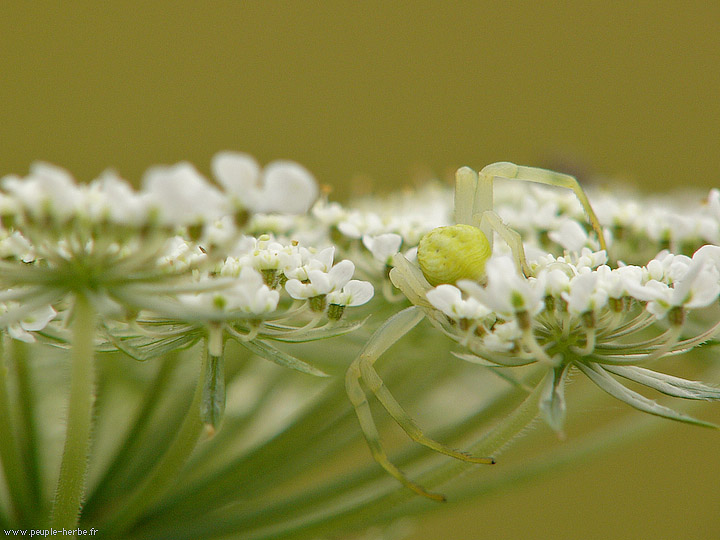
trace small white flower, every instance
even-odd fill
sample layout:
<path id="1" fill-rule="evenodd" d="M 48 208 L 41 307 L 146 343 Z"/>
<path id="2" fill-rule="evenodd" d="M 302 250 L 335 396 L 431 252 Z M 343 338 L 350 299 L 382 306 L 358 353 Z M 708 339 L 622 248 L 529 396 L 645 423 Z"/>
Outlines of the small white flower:
<path id="1" fill-rule="evenodd" d="M 38 162 L 31 166 L 30 175 L 23 179 L 16 176 L 10 176 L 3 178 L 2 185 L 6 192 L 14 196 L 23 208 L 33 217 L 38 218 L 48 215 L 56 220 L 61 221 L 68 219 L 82 206 L 83 195 L 70 174 L 63 169 L 46 163 Z"/>
<path id="2" fill-rule="evenodd" d="M 227 215 L 217 220 L 207 223 L 203 230 L 201 242 L 205 247 L 211 247 L 221 246 L 226 247 L 232 244 L 237 236 L 237 229 L 235 221 L 232 216 Z"/>
<path id="3" fill-rule="evenodd" d="M 519 312 L 526 312 L 533 316 L 543 309 L 542 299 L 544 292 L 535 280 L 531 281 L 521 276 L 518 272 L 512 259 L 506 256 L 491 257 L 486 266 L 487 286 L 483 288 L 473 281 L 465 280 L 460 280 L 457 285 L 469 295 L 499 314 L 506 316 L 512 316 Z"/>
<path id="4" fill-rule="evenodd" d="M 325 226 L 335 226 L 347 216 L 347 212 L 343 206 L 336 202 L 328 202 L 322 199 L 321 199 L 312 207 L 312 215 L 317 219 Z"/>
<path id="5" fill-rule="evenodd" d="M 604 250 L 598 251 L 593 251 L 586 247 L 580 249 L 580 254 L 577 258 L 576 266 L 580 269 L 584 268 L 593 269 L 603 264 L 607 264 L 607 254 Z"/>
<path id="6" fill-rule="evenodd" d="M 371 253 L 376 260 L 384 264 L 389 264 L 392 257 L 399 252 L 400 246 L 402 242 L 402 236 L 392 233 L 387 233 L 375 236 L 367 235 L 363 235 L 362 241 L 365 246 Z"/>
<path id="7" fill-rule="evenodd" d="M 237 284 L 230 289 L 226 295 L 228 302 L 227 310 L 239 309 L 245 313 L 260 314 L 270 313 L 276 309 L 279 301 L 279 292 L 271 289 L 264 284 L 262 276 L 256 271 L 250 268 L 244 268 L 241 272 Z"/>
<path id="8" fill-rule="evenodd" d="M 568 291 L 570 287 L 570 276 L 567 270 L 561 266 L 562 263 L 554 263 L 553 266 L 543 269 L 538 274 L 538 285 L 544 292 L 544 296 L 559 296 L 564 292 Z"/>
<path id="9" fill-rule="evenodd" d="M 561 297 L 567 302 L 568 310 L 571 314 L 578 316 L 601 309 L 607 304 L 608 294 L 604 288 L 598 286 L 599 272 L 590 272 L 578 275 L 571 279 L 569 285 L 569 291 L 561 293 Z"/>
<path id="10" fill-rule="evenodd" d="M 17 231 L 13 231 L 9 236 L 4 232 L 0 233 L 0 258 L 5 259 L 18 259 L 24 262 L 32 262 L 35 258 L 32 244 Z"/>
<path id="11" fill-rule="evenodd" d="M 12 338 L 28 343 L 34 343 L 36 340 L 31 332 L 35 332 L 43 330 L 47 325 L 51 321 L 56 317 L 57 311 L 48 305 L 30 312 L 21 322 L 9 325 L 7 329 L 8 333 Z M 3 311 L 7 310 L 7 306 L 3 306 Z"/>
<path id="12" fill-rule="evenodd" d="M 142 226 L 148 222 L 149 202 L 147 195 L 136 193 L 129 184 L 112 171 L 107 171 L 88 185 L 88 212 L 95 218 L 106 218 L 117 224 Z"/>
<path id="13" fill-rule="evenodd" d="M 339 291 L 330 292 L 327 296 L 327 300 L 329 304 L 333 305 L 353 307 L 365 304 L 372 298 L 374 291 L 372 284 L 366 281 L 351 280 Z"/>
<path id="14" fill-rule="evenodd" d="M 165 254 L 160 259 L 160 264 L 164 266 L 171 267 L 178 271 L 198 266 L 203 261 L 207 260 L 207 254 L 200 250 L 198 246 L 192 244 L 180 236 L 175 236 L 168 241 Z"/>
<path id="15" fill-rule="evenodd" d="M 427 299 L 434 307 L 453 319 L 457 320 L 464 319 L 480 319 L 486 316 L 490 313 L 490 309 L 471 297 L 463 300 L 461 291 L 455 286 L 447 284 L 442 284 L 426 292 Z"/>
<path id="16" fill-rule="evenodd" d="M 493 331 L 484 337 L 483 345 L 489 350 L 499 352 L 506 352 L 512 350 L 516 344 L 522 337 L 523 333 L 515 320 L 496 324 L 493 328 Z"/>
<path id="17" fill-rule="evenodd" d="M 308 275 L 309 283 L 304 283 L 296 279 L 291 279 L 286 282 L 285 287 L 289 295 L 296 299 L 307 299 L 328 294 L 328 293 L 340 290 L 347 285 L 351 278 L 354 271 L 354 264 L 348 260 L 343 260 L 326 272 L 319 270 L 309 270 Z"/>
<path id="18" fill-rule="evenodd" d="M 717 269 L 715 259 L 718 249 L 707 249 L 703 251 L 699 250 L 686 266 L 685 258 L 677 262 L 684 267 L 675 269 L 676 277 L 672 287 L 653 278 L 642 285 L 629 284 L 628 289 L 630 294 L 639 300 L 648 302 L 647 309 L 659 318 L 663 318 L 669 310 L 675 307 L 682 307 L 689 309 L 706 307 L 716 300 L 720 294 L 720 273 Z M 664 257 L 663 262 L 671 259 L 671 257 Z M 672 261 L 667 266 L 672 267 Z"/>
<path id="19" fill-rule="evenodd" d="M 564 219 L 558 228 L 549 232 L 548 235 L 551 240 L 560 245 L 566 250 L 578 252 L 588 244 L 588 235 L 584 228 L 576 221 L 571 219 Z"/>
<path id="20" fill-rule="evenodd" d="M 303 214 L 307 212 L 318 197 L 317 182 L 310 172 L 300 165 L 291 161 L 275 161 L 267 165 L 261 173 L 258 163 L 248 154 L 227 151 L 215 154 L 211 165 L 213 173 L 229 195 L 254 212 L 294 214 Z"/>
<path id="21" fill-rule="evenodd" d="M 187 294 L 179 295 L 180 301 L 186 305 L 210 312 L 219 311 L 225 313 L 239 311 L 246 314 L 263 315 L 273 312 L 277 307 L 279 300 L 279 292 L 271 289 L 264 284 L 261 274 L 250 267 L 244 267 L 240 272 L 239 276 L 232 286 L 217 292 L 206 292 L 195 294 Z"/>
<path id="22" fill-rule="evenodd" d="M 387 232 L 382 220 L 376 213 L 353 211 L 342 221 L 337 226 L 339 231 L 346 236 L 350 238 L 360 238 L 365 235 L 378 235 Z"/>
<path id="23" fill-rule="evenodd" d="M 143 179 L 143 189 L 149 199 L 149 204 L 159 210 L 162 223 L 166 225 L 191 225 L 214 221 L 229 213 L 229 208 L 222 193 L 207 182 L 191 164 L 182 162 L 172 166 L 157 166 L 149 169 Z"/>
<path id="24" fill-rule="evenodd" d="M 708 209 L 710 213 L 716 220 L 720 222 L 720 189 L 716 188 L 710 189 L 707 199 L 707 203 Z"/>
<path id="25" fill-rule="evenodd" d="M 304 247 L 299 248 L 298 252 L 300 260 L 292 259 L 293 264 L 288 264 L 284 266 L 283 270 L 286 277 L 290 279 L 295 279 L 301 281 L 307 281 L 311 270 L 319 271 L 324 273 L 329 271 L 333 263 L 335 247 L 332 246 L 315 253 Z"/>

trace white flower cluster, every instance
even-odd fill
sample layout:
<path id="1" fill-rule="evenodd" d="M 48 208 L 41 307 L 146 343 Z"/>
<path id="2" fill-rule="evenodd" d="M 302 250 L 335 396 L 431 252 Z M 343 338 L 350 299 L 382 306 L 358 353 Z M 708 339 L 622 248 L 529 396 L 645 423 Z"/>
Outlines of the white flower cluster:
<path id="1" fill-rule="evenodd" d="M 565 407 L 560 387 L 570 367 L 576 366 L 610 394 L 644 411 L 686 422 L 703 423 L 659 405 L 620 385 L 609 373 L 634 380 L 678 397 L 685 397 L 688 390 L 695 392 L 693 399 L 720 399 L 720 390 L 653 372 L 636 365 L 650 362 L 662 356 L 686 351 L 712 338 L 720 328 L 720 322 L 686 339 L 681 339 L 684 322 L 693 311 L 717 305 L 720 294 L 720 247 L 706 244 L 690 257 L 663 252 L 644 266 L 622 265 L 615 268 L 608 267 L 605 251 L 593 252 L 586 248 L 563 257 L 547 255 L 531 262 L 533 277 L 523 277 L 512 258 L 497 254 L 486 263 L 487 283 L 461 280 L 455 285 L 445 284 L 427 290 L 426 299 L 438 312 L 430 317 L 444 332 L 466 348 L 471 354 L 458 354 L 461 358 L 490 366 L 518 366 L 539 363 L 547 366 L 551 375 L 541 409 L 548 423 L 557 429 L 562 427 Z M 647 334 L 654 327 L 657 335 Z M 633 340 L 634 333 L 643 336 Z"/>
<path id="2" fill-rule="evenodd" d="M 675 253 L 691 253 L 704 244 L 720 244 L 720 190 L 712 189 L 706 197 L 693 192 L 680 195 L 644 197 L 625 189 L 611 191 L 596 190 L 589 193 L 595 211 L 604 228 L 614 258 L 644 262 L 664 247 Z M 578 251 L 583 247 L 597 248 L 597 243 L 586 231 L 582 206 L 571 191 L 564 189 L 532 186 L 516 183 L 505 183 L 497 186 L 495 198 L 496 211 L 509 226 L 521 233 L 525 242 L 547 249 L 549 240 L 570 251 Z"/>
<path id="3" fill-rule="evenodd" d="M 87 184 L 79 184 L 63 169 L 43 163 L 34 164 L 26 178 L 11 175 L 0 179 L 0 267 L 1 271 L 0 323 L 21 339 L 32 340 L 32 332 L 43 331 L 51 319 L 65 320 L 68 295 L 81 294 L 91 299 L 103 317 L 121 321 L 131 313 L 139 314 L 140 319 L 163 317 L 196 325 L 204 321 L 254 320 L 243 328 L 256 336 L 262 321 L 282 319 L 290 333 L 294 324 L 310 324 L 303 317 L 315 320 L 324 313 L 332 322 L 341 318 L 345 307 L 363 305 L 374 295 L 371 283 L 352 279 L 355 267 L 349 259 L 333 264 L 334 247 L 303 247 L 296 239 L 249 235 L 250 230 L 273 224 L 286 231 L 311 230 L 306 214 L 319 195 L 317 184 L 309 171 L 290 161 L 273 161 L 262 170 L 252 156 L 224 151 L 213 158 L 212 168 L 220 187 L 207 180 L 188 162 L 148 169 L 138 191 L 111 171 Z M 286 307 L 294 300 L 308 307 L 293 309 L 294 322 L 285 320 Z M 325 235 L 314 233 L 312 237 L 322 240 Z"/>
<path id="4" fill-rule="evenodd" d="M 544 326 L 554 320 L 543 317 L 550 310 L 557 310 L 568 314 L 567 328 L 586 327 L 608 318 L 616 319 L 616 325 L 623 326 L 628 322 L 623 319 L 632 313 L 628 308 L 628 302 L 642 306 L 647 313 L 659 320 L 665 318 L 670 311 L 704 308 L 715 302 L 720 294 L 720 246 L 706 245 L 697 251 L 692 258 L 663 251 L 645 266 L 624 265 L 613 269 L 607 265 L 605 252 L 592 252 L 585 247 L 579 256 L 557 257 L 548 255 L 530 263 L 536 275 L 527 279 L 520 273 L 512 259 L 507 256 L 495 256 L 487 262 L 487 284 L 483 286 L 473 281 L 461 280 L 456 286 L 447 284 L 440 285 L 426 292 L 428 301 L 455 323 L 461 323 L 465 329 L 471 328 L 481 342 L 495 334 L 496 326 L 521 318 L 523 327 L 529 324 Z M 502 350 L 516 349 L 521 345 L 511 336 L 511 340 L 503 343 Z M 611 334 L 613 330 L 606 327 L 605 331 Z"/>
<path id="5" fill-rule="evenodd" d="M 0 181 L 3 191 L 0 206 L 4 216 L 12 215 L 30 221 L 55 224 L 61 224 L 71 219 L 85 219 L 99 223 L 108 222 L 119 225 L 146 226 L 155 222 L 170 226 L 183 226 L 214 222 L 224 216 L 231 215 L 239 208 L 254 212 L 276 212 L 288 214 L 306 213 L 319 194 L 316 181 L 308 171 L 294 162 L 279 161 L 269 164 L 261 174 L 257 161 L 245 154 L 224 152 L 213 158 L 213 169 L 224 191 L 217 188 L 202 176 L 193 165 L 185 162 L 170 166 L 159 166 L 149 169 L 143 178 L 142 189 L 136 192 L 128 183 L 111 171 L 105 172 L 97 179 L 85 185 L 77 184 L 64 169 L 44 163 L 33 164 L 28 177 L 6 176 Z"/>
<path id="6" fill-rule="evenodd" d="M 351 261 L 346 259 L 333 265 L 335 248 L 329 247 L 319 251 L 303 247 L 293 242 L 284 244 L 268 235 L 263 235 L 258 238 L 247 237 L 238 244 L 238 254 L 227 258 L 219 269 L 219 275 L 237 277 L 250 268 L 258 275 L 262 275 L 265 285 L 275 288 L 279 285 L 283 285 L 288 294 L 296 300 L 310 300 L 312 309 L 322 311 L 327 304 L 334 306 L 333 317 L 337 316 L 339 308 L 362 305 L 368 302 L 373 295 L 373 285 L 365 281 L 351 280 L 355 267 Z"/>

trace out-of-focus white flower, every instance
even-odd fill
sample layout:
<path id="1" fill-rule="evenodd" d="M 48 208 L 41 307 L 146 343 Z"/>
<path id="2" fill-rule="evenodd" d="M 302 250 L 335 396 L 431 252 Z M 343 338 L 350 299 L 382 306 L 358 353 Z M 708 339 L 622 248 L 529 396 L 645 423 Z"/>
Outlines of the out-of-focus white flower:
<path id="1" fill-rule="evenodd" d="M 570 219 L 564 219 L 557 229 L 553 230 L 548 233 L 549 238 L 567 250 L 578 252 L 588 244 L 588 234 L 577 221 Z"/>
<path id="2" fill-rule="evenodd" d="M 0 233 L 0 258 L 5 259 L 18 259 L 24 262 L 32 262 L 35 257 L 31 243 L 17 231 L 14 231 L 7 236 L 5 232 Z"/>
<path id="3" fill-rule="evenodd" d="M 515 319 L 507 322 L 496 324 L 491 333 L 487 334 L 484 338 L 483 344 L 488 350 L 498 352 L 506 352 L 511 350 L 515 347 L 517 343 L 522 337 L 523 333 Z"/>
<path id="4" fill-rule="evenodd" d="M 369 212 L 351 211 L 337 226 L 339 231 L 346 236 L 350 238 L 360 238 L 366 235 L 379 235 L 387 232 L 382 219 L 375 213 Z"/>
<path id="5" fill-rule="evenodd" d="M 707 205 L 711 215 L 718 221 L 720 222 L 720 189 L 716 188 L 712 188 L 709 193 L 707 200 Z"/>
<path id="6" fill-rule="evenodd" d="M 143 181 L 143 189 L 149 199 L 149 204 L 159 211 L 160 219 L 163 224 L 172 226 L 183 225 L 192 225 L 214 221 L 229 213 L 229 209 L 225 199 L 221 192 L 207 182 L 191 164 L 183 162 L 172 166 L 158 166 L 150 168 L 145 174 Z"/>
<path id="7" fill-rule="evenodd" d="M 87 201 L 88 211 L 94 219 L 106 219 L 117 224 L 139 226 L 146 224 L 149 217 L 150 200 L 147 195 L 135 192 L 129 184 L 112 171 L 106 171 L 88 185 Z"/>
<path id="8" fill-rule="evenodd" d="M 321 222 L 324 226 L 335 226 L 347 216 L 347 210 L 342 205 L 336 202 L 328 202 L 322 199 L 321 199 L 312 207 L 312 215 Z"/>
<path id="9" fill-rule="evenodd" d="M 371 253 L 376 260 L 386 265 L 390 263 L 392 256 L 399 252 L 400 246 L 402 242 L 402 236 L 392 233 L 387 233 L 375 236 L 367 235 L 362 236 L 362 241 L 365 246 Z"/>
<path id="10" fill-rule="evenodd" d="M 199 247 L 189 242 L 181 236 L 175 236 L 168 241 L 165 253 L 160 259 L 161 265 L 171 267 L 177 271 L 196 267 L 202 262 L 207 260 L 207 254 L 200 250 Z"/>
<path id="11" fill-rule="evenodd" d="M 537 277 L 539 286 L 544 292 L 545 296 L 559 296 L 564 292 L 568 291 L 570 286 L 570 273 L 564 268 L 568 266 L 561 263 L 556 263 L 555 267 L 547 267 L 540 270 Z"/>
<path id="12" fill-rule="evenodd" d="M 229 196 L 233 198 L 244 207 L 248 208 L 254 212 L 296 214 L 303 214 L 307 212 L 318 197 L 318 187 L 315 179 L 310 172 L 296 162 L 280 160 L 269 163 L 261 172 L 260 167 L 253 157 L 244 153 L 226 151 L 216 154 L 213 158 L 211 166 L 214 174 Z"/>
<path id="13" fill-rule="evenodd" d="M 23 178 L 12 176 L 8 176 L 2 179 L 2 186 L 5 191 L 15 197 L 23 209 L 31 216 L 39 220 L 46 216 L 61 222 L 71 217 L 82 205 L 83 196 L 80 190 L 69 173 L 63 169 L 46 163 L 38 162 L 31 165 L 29 177 Z"/>
<path id="14" fill-rule="evenodd" d="M 12 338 L 28 343 L 34 343 L 36 339 L 31 332 L 35 332 L 43 330 L 47 325 L 51 321 L 56 317 L 58 311 L 48 305 L 37 309 L 28 314 L 19 322 L 9 325 L 7 329 L 8 333 Z M 6 310 L 8 306 L 3 306 L 2 312 Z"/>

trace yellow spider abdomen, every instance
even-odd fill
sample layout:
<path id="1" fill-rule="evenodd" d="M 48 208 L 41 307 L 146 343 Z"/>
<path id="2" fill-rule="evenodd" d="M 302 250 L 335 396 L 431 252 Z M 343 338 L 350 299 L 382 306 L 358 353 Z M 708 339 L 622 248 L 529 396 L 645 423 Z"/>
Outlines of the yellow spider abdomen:
<path id="1" fill-rule="evenodd" d="M 418 246 L 418 262 L 425 277 L 431 285 L 436 286 L 440 284 L 453 284 L 461 279 L 483 280 L 485 272 L 485 264 L 491 254 L 491 249 L 487 238 L 479 228 L 464 224 L 441 227 L 432 230 L 423 237 Z"/>

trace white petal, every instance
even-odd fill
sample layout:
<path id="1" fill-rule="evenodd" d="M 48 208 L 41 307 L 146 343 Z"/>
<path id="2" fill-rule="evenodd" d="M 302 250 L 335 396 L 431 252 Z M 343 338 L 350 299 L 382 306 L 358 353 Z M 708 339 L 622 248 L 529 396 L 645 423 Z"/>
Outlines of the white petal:
<path id="1" fill-rule="evenodd" d="M 338 290 L 344 287 L 348 283 L 352 276 L 355 268 L 353 263 L 349 260 L 343 260 L 333 267 L 327 274 L 334 290 Z"/>
<path id="2" fill-rule="evenodd" d="M 388 264 L 391 257 L 399 251 L 403 239 L 400 235 L 393 233 L 387 233 L 375 236 L 365 235 L 361 238 L 364 245 L 372 254 L 375 259 L 383 263 Z"/>
<path id="3" fill-rule="evenodd" d="M 190 163 L 179 163 L 173 166 L 158 166 L 150 168 L 146 173 L 143 179 L 143 186 L 153 206 L 157 207 L 161 212 L 163 221 L 167 224 L 174 225 L 184 225 L 214 220 L 222 217 L 226 212 L 225 199 L 219 191 L 207 182 Z"/>
<path id="4" fill-rule="evenodd" d="M 263 182 L 261 207 L 263 212 L 274 212 L 292 214 L 301 214 L 306 213 L 318 197 L 318 187 L 315 179 L 310 172 L 300 165 L 291 161 L 276 161 L 267 165 L 263 172 Z"/>
<path id="5" fill-rule="evenodd" d="M 348 306 L 357 306 L 365 304 L 373 297 L 374 291 L 373 285 L 366 281 L 354 280 L 350 280 L 343 289 L 346 292 L 350 295 Z"/>
<path id="6" fill-rule="evenodd" d="M 256 160 L 248 154 L 237 152 L 225 151 L 217 154 L 213 157 L 211 164 L 211 169 L 215 177 L 223 187 L 227 193 L 238 196 L 241 200 L 245 200 L 249 192 L 255 191 L 259 191 L 258 181 L 260 174 L 260 168 Z"/>
<path id="7" fill-rule="evenodd" d="M 427 299 L 434 307 L 450 317 L 455 317 L 456 315 L 454 308 L 462 299 L 461 291 L 453 285 L 446 284 L 442 284 L 429 291 L 426 294 Z"/>
<path id="8" fill-rule="evenodd" d="M 56 310 L 49 305 L 32 312 L 26 316 L 20 324 L 24 330 L 31 331 L 39 331 L 46 327 L 49 322 L 54 319 L 57 314 Z"/>
<path id="9" fill-rule="evenodd" d="M 307 285 L 302 283 L 296 279 L 289 279 L 285 284 L 285 288 L 289 295 L 293 298 L 303 300 L 308 298 L 309 296 L 307 293 Z"/>
<path id="10" fill-rule="evenodd" d="M 588 236 L 586 232 L 578 222 L 569 219 L 564 221 L 558 229 L 548 233 L 549 238 L 560 245 L 567 250 L 578 252 L 587 244 Z"/>

